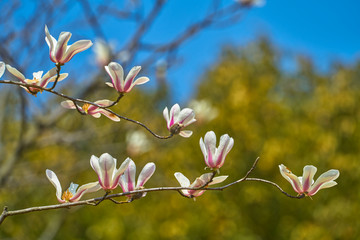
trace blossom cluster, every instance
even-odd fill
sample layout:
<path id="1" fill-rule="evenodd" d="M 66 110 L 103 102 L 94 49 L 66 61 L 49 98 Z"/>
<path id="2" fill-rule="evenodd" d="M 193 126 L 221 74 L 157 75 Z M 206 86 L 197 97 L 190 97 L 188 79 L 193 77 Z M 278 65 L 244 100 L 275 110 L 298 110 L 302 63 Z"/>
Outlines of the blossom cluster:
<path id="1" fill-rule="evenodd" d="M 117 169 L 117 160 L 107 153 L 103 153 L 100 157 L 91 156 L 90 165 L 97 175 L 98 181 L 85 184 L 81 186 L 71 183 L 69 188 L 64 193 L 57 175 L 51 170 L 46 169 L 46 176 L 56 189 L 56 197 L 60 203 L 79 201 L 84 194 L 94 192 L 102 189 L 109 193 L 119 186 L 126 195 L 129 201 L 144 197 L 146 192 L 131 193 L 134 191 L 143 189 L 145 184 L 155 172 L 156 166 L 152 162 L 145 164 L 136 182 L 136 166 L 133 160 L 127 157 Z M 51 92 L 57 83 L 67 78 L 68 73 L 60 73 L 62 66 L 68 62 L 77 54 L 91 47 L 93 43 L 89 40 L 80 40 L 68 46 L 72 33 L 68 32 L 62 32 L 57 40 L 50 34 L 49 29 L 45 25 L 45 39 L 49 49 L 50 60 L 55 63 L 55 67 L 49 70 L 43 76 L 44 71 L 34 72 L 32 79 L 27 79 L 18 69 L 0 61 L 0 78 L 4 74 L 5 69 L 19 81 L 19 85 L 29 93 L 35 96 L 45 90 Z M 199 142 L 206 166 L 211 172 L 205 173 L 198 177 L 192 182 L 180 172 L 176 172 L 174 176 L 180 184 L 182 195 L 191 198 L 199 197 L 203 194 L 208 186 L 220 183 L 226 180 L 229 176 L 217 176 L 234 144 L 234 139 L 227 134 L 221 135 L 218 146 L 215 131 L 208 131 Z M 104 99 L 93 102 L 69 98 L 65 101 L 61 102 L 61 106 L 68 109 L 75 109 L 82 114 L 98 118 L 103 115 L 115 122 L 120 121 L 121 116 L 108 109 L 117 104 L 119 100 L 124 94 L 128 93 L 137 85 L 141 85 L 149 81 L 149 78 L 144 76 L 136 78 L 142 66 L 134 66 L 125 77 L 123 68 L 119 63 L 111 62 L 104 68 L 112 81 L 105 83 L 119 94 L 118 101 Z M 299 196 L 313 196 L 321 189 L 327 188 L 337 185 L 335 181 L 339 176 L 339 170 L 332 169 L 324 173 L 314 182 L 313 178 L 318 168 L 311 165 L 305 165 L 302 177 L 298 177 L 282 164 L 278 166 L 281 174 L 290 183 Z M 188 139 L 194 132 L 184 129 L 196 121 L 194 109 L 188 108 L 180 108 L 179 104 L 175 104 L 169 109 L 165 107 L 163 114 L 170 137 L 177 134 Z M 261 1 L 247 1 L 240 1 L 243 5 L 254 4 Z M 46 88 L 50 82 L 54 83 L 52 87 Z"/>
<path id="2" fill-rule="evenodd" d="M 56 197 L 60 203 L 69 202 L 74 202 L 79 201 L 82 196 L 86 193 L 96 192 L 101 189 L 105 190 L 106 192 L 110 192 L 120 186 L 124 192 L 129 192 L 143 188 L 144 184 L 148 181 L 155 171 L 155 164 L 151 162 L 147 163 L 139 175 L 137 185 L 135 181 L 136 169 L 135 163 L 129 157 L 121 164 L 119 168 L 116 168 L 117 160 L 107 153 L 103 153 L 99 158 L 93 155 L 90 159 L 90 164 L 98 177 L 98 181 L 82 185 L 78 188 L 78 184 L 71 183 L 69 188 L 63 193 L 61 185 L 55 173 L 47 168 L 46 172 L 46 176 L 56 189 Z M 140 195 L 142 196 L 130 194 L 126 196 L 131 200 L 145 196 L 146 192 Z"/>

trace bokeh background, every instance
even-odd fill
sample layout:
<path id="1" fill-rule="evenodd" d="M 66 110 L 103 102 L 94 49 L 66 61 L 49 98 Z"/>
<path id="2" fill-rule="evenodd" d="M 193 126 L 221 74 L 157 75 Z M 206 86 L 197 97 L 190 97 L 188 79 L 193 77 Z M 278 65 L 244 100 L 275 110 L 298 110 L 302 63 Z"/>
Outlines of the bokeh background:
<path id="1" fill-rule="evenodd" d="M 48 48 L 45 42 L 44 25 L 48 26 L 52 35 L 56 38 L 62 30 L 74 33 L 69 43 L 82 39 L 91 39 L 95 44 L 91 49 L 75 56 L 61 71 L 69 73 L 69 77 L 58 85 L 56 89 L 69 95 L 94 101 L 102 98 L 115 99 L 117 94 L 104 84 L 109 78 L 102 67 L 114 60 L 122 64 L 127 73 L 133 65 L 141 65 L 143 69 L 140 74 L 151 77 L 149 84 L 137 87 L 123 98 L 113 109 L 119 114 L 143 122 L 158 134 L 167 135 L 166 123 L 162 116 L 162 110 L 178 102 L 183 107 L 192 107 L 196 113 L 197 122 L 188 128 L 195 132 L 189 140 L 176 136 L 168 140 L 157 139 L 140 127 L 125 121 L 115 123 L 104 117 L 96 119 L 59 107 L 60 98 L 42 92 L 35 98 L 16 86 L 0 85 L 0 205 L 13 210 L 36 206 L 56 204 L 55 190 L 45 176 L 45 168 L 55 171 L 65 189 L 71 181 L 81 184 L 96 181 L 97 177 L 88 163 L 91 156 L 108 152 L 120 162 L 129 156 L 135 161 L 139 171 L 148 162 L 155 162 L 157 167 L 155 174 L 145 186 L 150 187 L 179 185 L 173 175 L 178 170 L 192 180 L 204 173 L 205 165 L 198 141 L 208 130 L 214 130 L 218 136 L 228 133 L 236 142 L 220 172 L 229 176 L 227 183 L 241 178 L 259 155 L 260 161 L 252 176 L 274 181 L 290 193 L 295 194 L 290 185 L 279 173 L 278 164 L 284 164 L 296 174 L 301 176 L 303 167 L 309 163 L 318 167 L 317 176 L 330 169 L 340 169 L 338 186 L 318 192 L 312 199 L 290 199 L 271 186 L 256 182 L 244 182 L 220 192 L 208 192 L 194 201 L 173 192 L 155 192 L 129 204 L 119 205 L 106 201 L 96 207 L 87 206 L 31 213 L 7 218 L 0 227 L 1 239 L 281 239 L 358 239 L 360 235 L 358 216 L 360 210 L 359 123 L 360 74 L 359 49 L 360 36 L 356 26 L 359 21 L 357 13 L 358 4 L 352 1 L 340 4 L 323 1 L 283 2 L 269 1 L 262 7 L 231 1 L 97 1 L 14 1 L 1 1 L 0 31 L 0 60 L 20 69 L 30 79 L 32 72 L 51 69 L 53 64 L 48 57 Z M 1 79 L 10 79 L 11 75 L 5 74 Z M 100 192 L 85 197 L 102 196 Z"/>

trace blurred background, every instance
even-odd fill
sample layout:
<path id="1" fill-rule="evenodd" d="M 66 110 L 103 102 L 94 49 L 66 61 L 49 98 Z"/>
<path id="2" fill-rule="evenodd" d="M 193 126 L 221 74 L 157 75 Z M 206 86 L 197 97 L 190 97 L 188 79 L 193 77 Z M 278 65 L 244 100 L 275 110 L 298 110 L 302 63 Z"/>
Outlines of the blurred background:
<path id="1" fill-rule="evenodd" d="M 142 122 L 161 136 L 168 134 L 161 110 L 176 103 L 195 109 L 197 122 L 187 128 L 195 132 L 188 140 L 177 136 L 167 140 L 157 139 L 140 127 L 125 121 L 115 123 L 104 117 L 97 119 L 60 108 L 61 99 L 44 92 L 35 97 L 14 86 L 0 85 L 0 207 L 7 206 L 11 210 L 57 203 L 54 188 L 45 176 L 45 169 L 52 169 L 57 175 L 65 190 L 72 180 L 80 185 L 98 180 L 89 163 L 90 156 L 107 152 L 121 162 L 130 156 L 135 162 L 139 172 L 147 162 L 156 162 L 157 170 L 145 187 L 178 186 L 174 173 L 180 171 L 192 181 L 203 173 L 205 165 L 198 140 L 212 129 L 218 137 L 227 132 L 236 141 L 221 170 L 221 175 L 230 175 L 225 184 L 243 177 L 258 155 L 261 161 L 250 176 L 273 180 L 289 193 L 295 195 L 290 185 L 279 173 L 278 164 L 284 164 L 300 177 L 304 165 L 311 164 L 319 169 L 315 177 L 330 169 L 340 169 L 338 186 L 318 192 L 314 197 L 299 200 L 287 198 L 272 186 L 256 182 L 247 182 L 236 185 L 221 192 L 208 192 L 194 201 L 173 192 L 150 193 L 144 198 L 125 205 L 116 205 L 107 200 L 97 207 L 86 206 L 40 212 L 8 217 L 0 227 L 0 239 L 244 239 L 248 240 L 271 239 L 359 239 L 360 224 L 356 216 L 360 209 L 359 125 L 360 77 L 358 16 L 359 4 L 354 1 L 340 2 L 317 1 L 287 2 L 269 1 L 265 4 L 258 1 L 166 1 L 162 0 L 146 1 L 135 0 L 113 1 L 66 0 L 36 1 L 0 1 L 0 60 L 21 70 L 28 79 L 39 70 L 47 71 L 55 65 L 50 61 L 44 31 L 45 23 L 55 38 L 63 31 L 73 32 L 70 44 L 81 39 L 90 39 L 95 43 L 92 48 L 77 55 L 61 69 L 70 76 L 57 85 L 57 90 L 74 97 L 95 101 L 101 99 L 116 99 L 116 93 L 103 83 L 110 80 L 103 67 L 112 61 L 120 62 L 127 73 L 135 64 L 143 67 L 140 76 L 150 76 L 150 82 L 131 91 L 113 109 L 120 114 Z M 103 195 L 99 192 L 84 196 L 89 198 Z M 7 73 L 1 79 L 12 79 L 11 75 Z"/>

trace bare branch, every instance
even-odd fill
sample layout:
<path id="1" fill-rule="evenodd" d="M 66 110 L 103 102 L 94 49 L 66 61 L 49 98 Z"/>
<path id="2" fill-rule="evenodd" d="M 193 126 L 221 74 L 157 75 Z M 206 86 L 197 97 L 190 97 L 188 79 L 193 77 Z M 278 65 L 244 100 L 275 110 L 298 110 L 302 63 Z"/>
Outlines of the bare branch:
<path id="1" fill-rule="evenodd" d="M 306 196 L 303 194 L 299 196 L 293 196 L 289 194 L 284 191 L 275 183 L 268 180 L 257 178 L 248 178 L 249 174 L 254 170 L 260 158 L 257 158 L 249 170 L 244 177 L 238 180 L 224 186 L 215 188 L 207 188 L 208 183 L 203 186 L 197 188 L 183 187 L 161 187 L 145 189 L 140 189 L 128 192 L 113 194 L 106 193 L 103 197 L 96 198 L 75 202 L 64 203 L 62 204 L 44 206 L 32 207 L 24 209 L 12 211 L 8 211 L 8 208 L 5 206 L 1 215 L 0 216 L 0 224 L 4 221 L 6 217 L 16 215 L 24 214 L 32 212 L 49 210 L 63 208 L 69 208 L 74 206 L 85 205 L 89 205 L 96 206 L 105 200 L 109 200 L 117 204 L 128 203 L 136 199 L 131 197 L 128 201 L 117 201 L 113 199 L 113 198 L 131 195 L 138 195 L 142 193 L 165 191 L 178 191 L 183 196 L 184 196 L 181 192 L 181 190 L 204 190 L 221 191 L 231 186 L 239 183 L 245 181 L 256 181 L 265 183 L 270 184 L 276 187 L 284 194 L 288 197 L 300 199 Z M 215 170 L 212 175 L 215 176 L 216 172 Z"/>

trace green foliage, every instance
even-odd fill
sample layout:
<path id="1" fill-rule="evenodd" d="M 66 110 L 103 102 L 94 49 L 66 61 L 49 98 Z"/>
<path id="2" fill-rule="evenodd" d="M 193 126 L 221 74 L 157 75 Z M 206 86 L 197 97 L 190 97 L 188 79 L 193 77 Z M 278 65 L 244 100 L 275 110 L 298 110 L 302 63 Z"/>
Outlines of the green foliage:
<path id="1" fill-rule="evenodd" d="M 48 239 L 46 233 L 56 232 L 54 239 L 242 239 L 250 240 L 267 239 L 358 239 L 360 226 L 357 215 L 360 209 L 359 198 L 360 168 L 358 164 L 360 131 L 358 122 L 360 117 L 359 101 L 360 97 L 360 64 L 352 66 L 334 65 L 330 73 L 322 74 L 316 72 L 311 62 L 299 57 L 296 72 L 288 72 L 281 68 L 282 57 L 267 41 L 263 40 L 244 49 L 225 49 L 222 58 L 204 76 L 199 86 L 196 99 L 205 99 L 217 112 L 210 121 L 199 113 L 198 122 L 188 128 L 194 131 L 192 138 L 186 139 L 177 136 L 169 140 L 158 140 L 137 126 L 127 122 L 114 123 L 106 118 L 96 119 L 69 111 L 61 121 L 55 123 L 53 131 L 41 132 L 37 141 L 22 155 L 6 185 L 0 189 L 0 205 L 9 205 L 9 210 L 56 203 L 55 190 L 45 177 L 45 169 L 49 168 L 56 172 L 64 189 L 72 181 L 82 184 L 96 180 L 96 176 L 89 164 L 90 156 L 107 152 L 122 162 L 128 155 L 134 160 L 139 172 L 146 162 L 154 161 L 158 169 L 145 187 L 168 186 L 178 186 L 173 173 L 179 171 L 192 180 L 201 175 L 205 166 L 198 141 L 207 131 L 214 130 L 218 138 L 226 132 L 235 139 L 235 144 L 221 170 L 221 175 L 229 175 L 228 182 L 241 178 L 251 166 L 256 157 L 260 156 L 260 162 L 251 176 L 264 178 L 276 182 L 288 192 L 295 195 L 290 185 L 279 173 L 278 165 L 283 163 L 297 175 L 301 175 L 303 167 L 308 164 L 315 165 L 318 169 L 316 176 L 332 168 L 340 170 L 338 186 L 321 191 L 312 198 L 298 200 L 288 198 L 271 186 L 256 182 L 245 182 L 231 187 L 221 192 L 207 192 L 195 201 L 183 198 L 175 192 L 150 193 L 144 198 L 125 205 L 116 205 L 107 201 L 96 207 L 88 206 L 34 213 L 7 218 L 0 229 L 0 238 L 27 239 Z M 118 113 L 143 122 L 157 133 L 167 134 L 165 121 L 162 117 L 161 110 L 152 108 L 165 100 L 157 98 L 166 94 L 134 91 L 125 96 L 115 108 Z M 150 143 L 148 151 L 138 152 L 127 146 L 126 135 L 135 130 L 142 130 Z M 96 95 L 109 94 L 109 89 L 103 89 Z"/>

